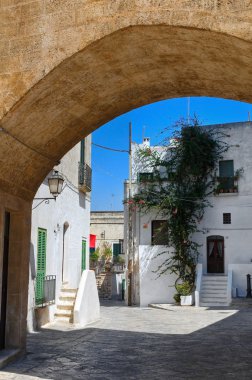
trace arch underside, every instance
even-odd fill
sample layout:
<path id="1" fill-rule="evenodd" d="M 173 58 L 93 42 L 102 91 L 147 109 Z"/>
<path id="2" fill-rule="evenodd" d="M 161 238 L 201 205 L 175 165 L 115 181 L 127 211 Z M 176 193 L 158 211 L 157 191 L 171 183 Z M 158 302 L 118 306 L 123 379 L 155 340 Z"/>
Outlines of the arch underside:
<path id="1" fill-rule="evenodd" d="M 197 29 L 158 25 L 154 26 L 135 26 L 120 30 L 96 42 L 64 61 L 37 84 L 22 98 L 2 120 L 1 125 L 4 131 L 0 132 L 0 186 L 3 190 L 26 199 L 31 199 L 45 176 L 57 161 L 82 138 L 113 118 L 133 109 L 159 100 L 187 96 L 210 96 L 252 102 L 251 84 L 252 80 L 252 54 L 251 43 L 228 35 Z"/>

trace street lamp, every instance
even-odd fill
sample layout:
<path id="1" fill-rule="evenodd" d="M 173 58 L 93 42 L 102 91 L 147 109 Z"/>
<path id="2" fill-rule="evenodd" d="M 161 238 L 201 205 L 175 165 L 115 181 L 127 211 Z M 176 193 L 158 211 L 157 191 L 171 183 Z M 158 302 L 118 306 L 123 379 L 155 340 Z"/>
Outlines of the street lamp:
<path id="1" fill-rule="evenodd" d="M 55 199 L 62 191 L 64 180 L 62 176 L 60 175 L 59 175 L 58 171 L 54 171 L 52 176 L 48 178 L 49 189 L 51 194 L 52 194 Z"/>
<path id="2" fill-rule="evenodd" d="M 54 169 L 52 176 L 51 175 L 48 179 L 48 183 L 50 192 L 53 196 L 53 199 L 52 197 L 34 198 L 34 200 L 47 200 L 52 199 L 56 200 L 56 198 L 62 191 L 64 180 L 62 176 L 56 171 Z"/>

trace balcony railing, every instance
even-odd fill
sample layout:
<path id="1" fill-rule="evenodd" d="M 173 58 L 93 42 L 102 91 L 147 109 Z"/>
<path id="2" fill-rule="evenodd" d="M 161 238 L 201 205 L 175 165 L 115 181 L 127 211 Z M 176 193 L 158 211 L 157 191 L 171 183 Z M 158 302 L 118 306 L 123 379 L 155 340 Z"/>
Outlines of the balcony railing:
<path id="1" fill-rule="evenodd" d="M 56 276 L 54 275 L 49 275 L 47 276 L 37 276 L 36 283 L 36 288 L 40 290 L 39 291 L 36 295 L 36 307 L 43 307 L 48 305 L 55 304 L 55 300 L 56 280 Z"/>
<path id="2" fill-rule="evenodd" d="M 217 186 L 215 190 L 215 194 L 226 193 L 238 193 L 238 177 L 236 176 L 231 176 L 229 177 L 217 177 Z"/>
<path id="3" fill-rule="evenodd" d="M 79 189 L 83 192 L 91 192 L 91 186 L 92 174 L 92 170 L 89 165 L 88 165 L 85 163 L 80 163 L 79 161 Z"/>

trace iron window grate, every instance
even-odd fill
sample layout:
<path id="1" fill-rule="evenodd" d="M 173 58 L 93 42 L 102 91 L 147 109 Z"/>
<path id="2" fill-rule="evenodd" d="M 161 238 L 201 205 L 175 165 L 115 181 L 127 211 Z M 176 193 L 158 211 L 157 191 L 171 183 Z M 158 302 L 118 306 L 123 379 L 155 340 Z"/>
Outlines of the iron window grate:
<path id="1" fill-rule="evenodd" d="M 231 224 L 231 213 L 223 213 L 223 224 Z"/>

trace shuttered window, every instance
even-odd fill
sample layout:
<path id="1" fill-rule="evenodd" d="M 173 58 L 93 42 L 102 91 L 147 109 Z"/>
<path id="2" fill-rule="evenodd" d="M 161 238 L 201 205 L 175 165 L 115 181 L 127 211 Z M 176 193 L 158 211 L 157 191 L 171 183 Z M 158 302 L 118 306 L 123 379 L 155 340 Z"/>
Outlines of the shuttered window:
<path id="1" fill-rule="evenodd" d="M 222 187 L 224 190 L 228 190 L 234 187 L 234 164 L 233 160 L 224 160 L 219 162 L 219 174 L 221 181 Z"/>
<path id="2" fill-rule="evenodd" d="M 47 231 L 46 229 L 38 228 L 38 232 L 37 253 L 37 269 L 36 282 L 35 301 L 36 305 L 43 303 L 44 293 L 44 279 L 46 272 L 46 253 L 47 235 Z"/>
<path id="3" fill-rule="evenodd" d="M 81 268 L 83 272 L 86 268 L 86 240 L 82 240 L 82 255 Z"/>
<path id="4" fill-rule="evenodd" d="M 122 243 L 120 242 L 118 243 L 113 243 L 113 256 L 119 256 L 117 255 L 122 254 Z"/>

